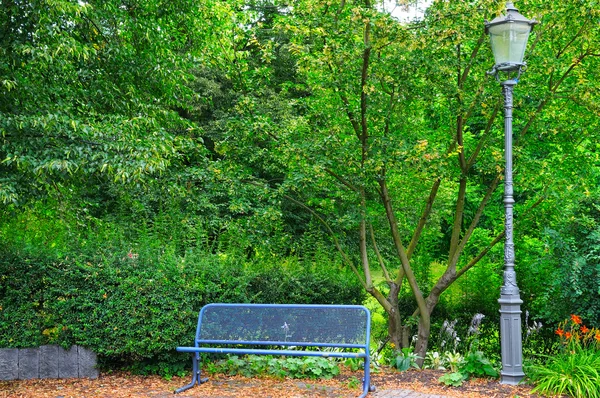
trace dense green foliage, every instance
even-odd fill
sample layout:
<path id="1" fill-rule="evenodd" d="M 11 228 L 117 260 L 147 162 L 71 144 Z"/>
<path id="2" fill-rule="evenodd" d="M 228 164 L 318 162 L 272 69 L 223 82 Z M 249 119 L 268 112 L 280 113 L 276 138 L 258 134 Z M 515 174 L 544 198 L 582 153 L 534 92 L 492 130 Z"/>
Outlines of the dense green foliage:
<path id="1" fill-rule="evenodd" d="M 376 1 L 300 0 L 163 1 L 157 0 L 0 0 L 0 345 L 28 346 L 46 342 L 85 344 L 115 362 L 162 357 L 191 336 L 194 314 L 204 302 L 221 301 L 357 303 L 368 293 L 376 307 L 376 338 L 406 349 L 417 334 L 415 353 L 423 360 L 431 335 L 433 348 L 444 319 L 459 319 L 465 331 L 474 312 L 487 315 L 487 348 L 497 346 L 497 300 L 502 278 L 504 220 L 502 198 L 503 146 L 501 96 L 499 84 L 485 74 L 493 62 L 481 21 L 495 17 L 505 5 L 501 0 L 434 1 L 421 20 L 402 24 Z M 552 326 L 571 313 L 578 313 L 596 327 L 600 318 L 600 150 L 599 141 L 600 11 L 595 0 L 572 2 L 525 0 L 516 5 L 541 22 L 534 30 L 526 56 L 529 67 L 514 90 L 515 238 L 518 281 L 529 318 L 550 325 L 539 336 L 553 334 Z M 492 360 L 498 352 L 484 352 Z"/>
<path id="2" fill-rule="evenodd" d="M 0 201 L 4 203 L 21 203 L 43 191 L 61 191 L 74 182 L 80 189 L 91 183 L 89 175 L 101 175 L 100 181 L 130 181 L 142 175 L 166 170 L 170 164 L 181 156 L 181 149 L 192 141 L 191 125 L 178 115 L 178 109 L 185 110 L 197 95 L 179 82 L 189 80 L 194 56 L 186 53 L 190 42 L 196 40 L 201 32 L 201 16 L 192 1 L 181 1 L 160 5 L 155 2 L 138 2 L 126 5 L 119 1 L 80 2 L 65 0 L 2 0 L 0 16 L 0 77 L 0 121 L 2 161 L 0 165 Z"/>
<path id="3" fill-rule="evenodd" d="M 77 344 L 92 348 L 106 361 L 129 363 L 137 360 L 163 358 L 177 355 L 182 362 L 188 358 L 176 354 L 173 348 L 193 339 L 198 310 L 205 304 L 212 302 L 319 303 L 360 303 L 362 298 L 360 287 L 342 271 L 315 267 L 295 261 L 266 263 L 246 262 L 235 258 L 201 253 L 191 253 L 184 257 L 162 256 L 160 264 L 153 264 L 152 259 L 143 255 L 130 257 L 127 251 L 114 248 L 115 252 L 97 256 L 57 259 L 51 261 L 46 257 L 29 257 L 23 254 L 17 256 L 3 253 L 0 263 L 2 286 L 0 290 L 0 347 L 26 347 L 49 343 L 58 343 L 66 346 Z"/>
<path id="4" fill-rule="evenodd" d="M 541 297 L 532 305 L 540 307 L 537 312 L 549 321 L 556 323 L 562 319 L 568 314 L 578 314 L 589 321 L 589 326 L 600 327 L 600 202 L 595 191 L 594 197 L 587 197 L 577 202 L 571 215 L 566 222 L 555 230 L 549 228 L 545 231 L 547 252 L 543 260 L 546 265 L 552 267 L 553 279 L 549 281 L 549 286 Z"/>

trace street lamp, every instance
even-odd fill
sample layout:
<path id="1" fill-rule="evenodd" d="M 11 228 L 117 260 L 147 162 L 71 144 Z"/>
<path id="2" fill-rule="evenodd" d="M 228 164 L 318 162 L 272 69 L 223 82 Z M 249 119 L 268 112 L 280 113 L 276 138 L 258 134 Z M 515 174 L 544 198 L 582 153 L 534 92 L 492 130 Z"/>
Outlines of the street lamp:
<path id="1" fill-rule="evenodd" d="M 504 273 L 499 303 L 501 316 L 500 329 L 502 365 L 501 376 L 501 384 L 517 385 L 524 376 L 522 362 L 521 303 L 514 267 L 515 259 L 513 237 L 513 208 L 512 151 L 512 124 L 513 90 L 526 66 L 523 59 L 529 35 L 536 21 L 528 19 L 521 15 L 511 2 L 506 2 L 506 15 L 502 15 L 489 22 L 485 21 L 485 30 L 490 36 L 495 62 L 493 69 L 488 73 L 494 75 L 500 83 L 504 95 L 505 149 L 505 179 L 504 183 L 505 225 Z"/>

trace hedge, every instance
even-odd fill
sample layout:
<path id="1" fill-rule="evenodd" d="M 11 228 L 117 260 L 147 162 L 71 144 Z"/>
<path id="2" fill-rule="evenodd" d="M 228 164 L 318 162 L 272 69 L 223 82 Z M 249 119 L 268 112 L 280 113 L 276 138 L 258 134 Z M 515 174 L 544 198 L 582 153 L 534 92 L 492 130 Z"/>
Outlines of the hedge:
<path id="1" fill-rule="evenodd" d="M 192 343 L 198 311 L 204 304 L 215 302 L 306 303 L 360 304 L 364 298 L 364 293 L 352 274 L 333 266 L 308 265 L 293 259 L 247 262 L 221 255 L 189 255 L 160 264 L 154 259 L 138 257 L 129 253 L 58 259 L 26 256 L 16 253 L 0 251 L 0 347 L 25 348 L 48 344 L 59 344 L 66 347 L 76 344 L 90 349 L 97 353 L 100 361 L 104 366 L 133 366 L 139 370 L 169 374 L 183 367 L 188 358 L 175 352 L 175 346 Z"/>

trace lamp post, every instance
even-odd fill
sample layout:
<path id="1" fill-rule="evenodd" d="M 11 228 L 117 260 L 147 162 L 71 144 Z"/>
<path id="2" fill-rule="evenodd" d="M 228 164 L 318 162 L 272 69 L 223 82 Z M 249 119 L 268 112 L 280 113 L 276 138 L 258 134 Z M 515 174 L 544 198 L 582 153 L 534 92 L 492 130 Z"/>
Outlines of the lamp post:
<path id="1" fill-rule="evenodd" d="M 526 66 L 523 60 L 528 37 L 536 21 L 528 19 L 521 15 L 511 2 L 506 3 L 506 15 L 502 15 L 489 22 L 485 21 L 485 30 L 490 36 L 495 63 L 493 70 L 487 73 L 494 75 L 501 85 L 504 97 L 505 159 L 504 201 L 505 209 L 505 236 L 503 284 L 499 301 L 501 318 L 500 327 L 502 366 L 501 375 L 501 383 L 515 385 L 519 383 L 524 376 L 522 363 L 521 300 L 514 270 L 515 260 L 513 237 L 513 208 L 512 151 L 512 124 L 513 90 Z"/>

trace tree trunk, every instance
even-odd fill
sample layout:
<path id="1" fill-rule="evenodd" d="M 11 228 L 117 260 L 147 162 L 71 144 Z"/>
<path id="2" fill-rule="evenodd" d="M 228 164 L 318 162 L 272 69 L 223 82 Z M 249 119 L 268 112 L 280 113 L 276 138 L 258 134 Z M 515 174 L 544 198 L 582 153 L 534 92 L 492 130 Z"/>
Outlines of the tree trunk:
<path id="1" fill-rule="evenodd" d="M 415 350 L 416 355 L 419 357 L 416 362 L 421 367 L 422 367 L 427 351 L 430 334 L 430 329 L 431 325 L 428 317 L 420 317 L 418 327 L 417 340 Z"/>
<path id="2" fill-rule="evenodd" d="M 397 350 L 404 347 L 403 334 L 403 328 L 401 319 L 397 304 L 392 306 L 393 310 L 388 315 L 388 333 L 392 347 L 393 349 Z"/>

